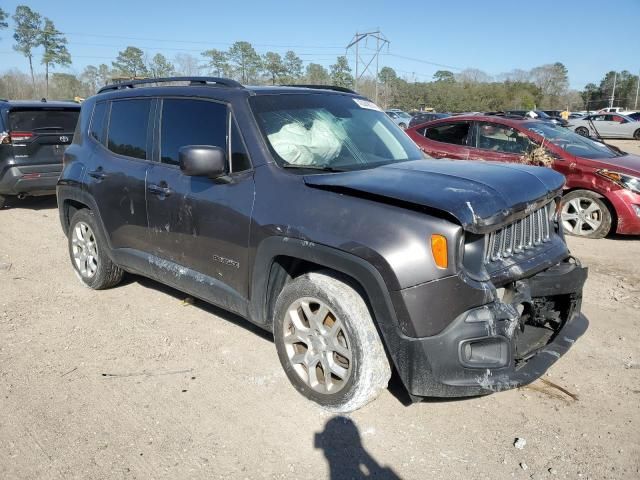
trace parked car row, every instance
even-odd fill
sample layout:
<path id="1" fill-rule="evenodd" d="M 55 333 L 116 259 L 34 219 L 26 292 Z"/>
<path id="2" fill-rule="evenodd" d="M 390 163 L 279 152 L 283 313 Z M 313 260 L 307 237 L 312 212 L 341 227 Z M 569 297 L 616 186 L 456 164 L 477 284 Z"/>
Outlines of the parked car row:
<path id="1" fill-rule="evenodd" d="M 640 234 L 640 159 L 588 137 L 617 135 L 635 121 L 615 112 L 572 119 L 569 126 L 543 111 L 513 111 L 453 116 L 428 112 L 412 117 L 399 110 L 382 111 L 357 93 L 329 87 L 275 87 L 250 89 L 225 78 L 192 78 L 137 81 L 106 87 L 82 105 L 59 102 L 0 102 L 0 195 L 37 195 L 50 192 L 56 182 L 60 218 L 73 268 L 86 285 L 97 290 L 117 285 L 126 271 L 148 276 L 237 314 L 274 334 L 277 353 L 290 381 L 304 396 L 333 411 L 351 411 L 376 398 L 395 370 L 412 398 L 483 394 L 528 383 L 538 377 L 584 333 L 588 323 L 580 313 L 580 300 L 587 273 L 568 251 L 563 232 L 598 239 L 610 233 Z M 532 152 L 541 150 L 552 168 L 529 166 Z"/>

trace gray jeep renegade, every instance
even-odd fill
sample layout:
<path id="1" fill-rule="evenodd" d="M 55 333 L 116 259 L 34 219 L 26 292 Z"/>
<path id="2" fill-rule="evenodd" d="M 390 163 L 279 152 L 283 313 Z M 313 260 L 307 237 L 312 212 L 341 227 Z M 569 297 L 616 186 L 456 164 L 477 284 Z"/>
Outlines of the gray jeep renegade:
<path id="1" fill-rule="evenodd" d="M 588 272 L 569 252 L 558 222 L 558 204 L 565 180 L 551 169 L 519 165 L 425 159 L 419 148 L 373 103 L 352 91 L 334 87 L 244 87 L 233 80 L 203 77 L 184 77 L 130 82 L 108 86 L 84 103 L 72 144 L 66 151 L 57 190 L 61 224 L 68 238 L 70 261 L 82 283 L 99 290 L 117 285 L 125 271 L 149 277 L 235 313 L 273 333 L 277 354 L 290 381 L 302 395 L 333 411 L 353 411 L 375 398 L 386 386 L 394 370 L 412 399 L 480 395 L 528 384 L 543 374 L 585 331 L 589 322 L 580 313 L 582 289 Z"/>

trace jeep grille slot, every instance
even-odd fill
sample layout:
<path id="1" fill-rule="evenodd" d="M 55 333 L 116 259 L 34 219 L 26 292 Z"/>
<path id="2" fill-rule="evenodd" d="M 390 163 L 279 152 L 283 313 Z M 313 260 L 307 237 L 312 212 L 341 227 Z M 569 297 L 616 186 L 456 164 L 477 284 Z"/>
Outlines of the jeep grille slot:
<path id="1" fill-rule="evenodd" d="M 485 262 L 493 262 L 504 258 L 508 258 L 514 255 L 536 247 L 550 240 L 551 232 L 551 220 L 554 205 L 552 201 L 525 217 L 488 234 L 487 248 L 485 258 Z"/>

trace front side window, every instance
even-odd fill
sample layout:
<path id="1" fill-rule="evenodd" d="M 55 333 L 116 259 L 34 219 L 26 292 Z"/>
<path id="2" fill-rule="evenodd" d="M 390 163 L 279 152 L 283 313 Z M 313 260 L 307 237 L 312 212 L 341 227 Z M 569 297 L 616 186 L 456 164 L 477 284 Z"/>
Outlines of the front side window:
<path id="1" fill-rule="evenodd" d="M 226 149 L 227 141 L 227 107 L 223 104 L 204 100 L 186 99 L 163 99 L 160 139 L 160 154 L 162 162 L 173 165 L 179 165 L 179 149 L 184 146 L 195 145 L 202 145 L 215 146 Z"/>
<path id="2" fill-rule="evenodd" d="M 422 135 L 429 139 L 439 142 L 458 145 L 467 145 L 469 136 L 470 126 L 469 122 L 461 122 L 457 123 L 450 123 L 437 125 L 432 127 L 428 127 L 422 130 Z"/>
<path id="3" fill-rule="evenodd" d="M 142 159 L 147 159 L 147 139 L 151 101 L 150 99 L 136 99 L 132 100 L 112 101 L 107 139 L 108 150 L 121 155 Z"/>
<path id="4" fill-rule="evenodd" d="M 478 122 L 478 130 L 476 144 L 477 148 L 505 153 L 518 154 L 523 154 L 529 151 L 532 145 L 530 141 L 526 135 L 513 128 L 503 125 L 486 122 Z"/>
<path id="5" fill-rule="evenodd" d="M 382 111 L 370 101 L 345 95 L 319 93 L 309 94 L 258 95 L 250 98 L 250 103 L 263 135 L 277 163 L 282 166 L 309 167 L 320 167 L 344 170 L 368 168 L 383 164 L 424 158 L 423 154 L 405 133 Z"/>

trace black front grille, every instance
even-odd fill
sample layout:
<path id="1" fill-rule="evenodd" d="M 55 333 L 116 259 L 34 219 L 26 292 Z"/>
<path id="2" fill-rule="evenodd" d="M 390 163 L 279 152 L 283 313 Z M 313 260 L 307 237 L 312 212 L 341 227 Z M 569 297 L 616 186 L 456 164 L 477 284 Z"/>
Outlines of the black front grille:
<path id="1" fill-rule="evenodd" d="M 487 248 L 485 258 L 485 262 L 494 262 L 533 249 L 550 240 L 552 227 L 551 223 L 555 205 L 554 202 L 550 202 L 527 216 L 488 234 Z"/>

